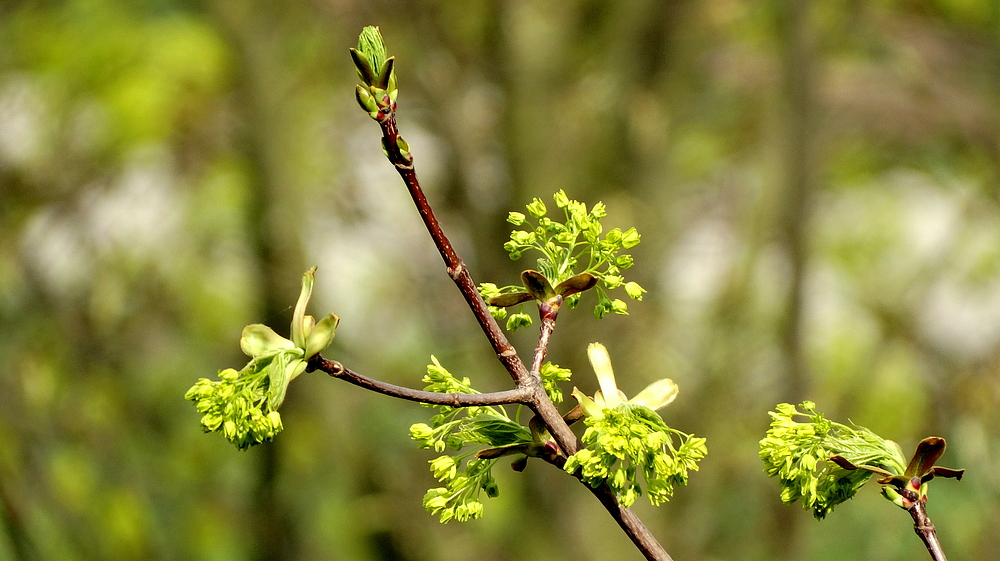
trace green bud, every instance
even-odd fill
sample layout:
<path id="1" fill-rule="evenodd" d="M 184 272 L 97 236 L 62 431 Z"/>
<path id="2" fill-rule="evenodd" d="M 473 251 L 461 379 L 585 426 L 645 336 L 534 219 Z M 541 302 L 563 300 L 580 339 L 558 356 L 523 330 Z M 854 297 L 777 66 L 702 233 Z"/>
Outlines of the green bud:
<path id="1" fill-rule="evenodd" d="M 555 193 L 553 197 L 557 208 L 565 208 L 569 203 L 569 199 L 564 190 L 561 189 Z"/>
<path id="2" fill-rule="evenodd" d="M 271 411 L 267 416 L 267 418 L 273 428 L 271 436 L 275 433 L 283 429 L 283 424 L 281 420 L 280 414 L 276 411 Z"/>
<path id="3" fill-rule="evenodd" d="M 526 206 L 529 214 L 533 217 L 537 219 L 542 217 L 546 214 L 547 210 L 545 204 L 541 200 L 537 198 L 533 198 L 532 202 Z"/>
<path id="4" fill-rule="evenodd" d="M 638 283 L 634 282 L 629 282 L 625 284 L 625 290 L 627 295 L 632 299 L 640 301 L 642 300 L 642 294 L 647 291 L 641 287 Z"/>
<path id="5" fill-rule="evenodd" d="M 483 299 L 487 300 L 492 297 L 502 293 L 495 283 L 480 283 L 478 290 Z"/>
<path id="6" fill-rule="evenodd" d="M 605 218 L 607 215 L 606 205 L 602 202 L 599 202 L 595 204 L 590 213 L 590 215 L 593 219 L 598 220 Z"/>
<path id="7" fill-rule="evenodd" d="M 457 474 L 457 465 L 454 459 L 449 456 L 442 456 L 430 461 L 431 470 L 436 479 L 443 482 L 455 478 Z"/>
<path id="8" fill-rule="evenodd" d="M 607 313 L 611 311 L 611 301 L 607 299 L 601 299 L 595 307 L 594 310 L 594 314 L 597 319 L 602 319 Z"/>
<path id="9" fill-rule="evenodd" d="M 421 442 L 430 440 L 433 436 L 433 431 L 430 426 L 424 423 L 411 424 L 410 433 L 412 439 Z"/>
<path id="10" fill-rule="evenodd" d="M 507 220 L 510 223 L 516 226 L 520 226 L 524 224 L 526 220 L 525 214 L 518 212 L 509 212 Z"/>
<path id="11" fill-rule="evenodd" d="M 535 243 L 537 238 L 535 232 L 531 232 L 516 230 L 511 232 L 510 239 L 519 246 L 528 246 Z"/>
<path id="12" fill-rule="evenodd" d="M 359 84 L 356 88 L 356 97 L 358 102 L 362 109 L 366 111 L 371 117 L 376 118 L 379 108 L 375 99 L 367 88 Z"/>
<path id="13" fill-rule="evenodd" d="M 616 314 L 623 315 L 628 315 L 627 308 L 627 304 L 623 301 L 619 299 L 615 299 L 611 301 L 611 311 Z"/>
<path id="14" fill-rule="evenodd" d="M 624 283 L 624 279 L 620 276 L 616 275 L 605 275 L 602 279 L 605 285 L 609 289 L 614 289 L 620 287 Z"/>
<path id="15" fill-rule="evenodd" d="M 622 237 L 622 232 L 620 228 L 614 228 L 605 235 L 605 241 L 613 246 L 620 244 Z"/>
<path id="16" fill-rule="evenodd" d="M 623 233 L 621 242 L 623 247 L 626 249 L 629 249 L 639 244 L 640 242 L 640 235 L 634 227 Z"/>
<path id="17" fill-rule="evenodd" d="M 412 162 L 413 159 L 410 153 L 410 148 L 407 142 L 403 138 L 402 136 L 396 135 L 396 145 L 400 154 L 404 160 L 408 163 Z"/>
<path id="18" fill-rule="evenodd" d="M 531 325 L 532 321 L 531 317 L 524 313 L 516 313 L 511 315 L 507 318 L 507 322 L 506 326 L 509 331 L 514 331 L 521 327 L 527 327 Z"/>

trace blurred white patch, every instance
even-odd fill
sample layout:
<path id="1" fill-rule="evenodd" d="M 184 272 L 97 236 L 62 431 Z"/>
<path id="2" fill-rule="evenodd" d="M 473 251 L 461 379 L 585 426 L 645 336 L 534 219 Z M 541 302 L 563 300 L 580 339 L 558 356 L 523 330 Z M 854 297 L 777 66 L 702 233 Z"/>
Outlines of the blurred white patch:
<path id="1" fill-rule="evenodd" d="M 312 213 L 303 226 L 308 253 L 312 262 L 321 264 L 317 276 L 317 306 L 334 311 L 354 327 L 343 334 L 346 343 L 354 332 L 360 339 L 354 343 L 362 346 L 371 345 L 371 333 L 378 333 L 377 341 L 402 340 L 413 335 L 413 319 L 405 310 L 405 300 L 418 297 L 413 286 L 415 280 L 427 272 L 442 276 L 443 266 L 401 178 L 378 148 L 377 128 L 370 122 L 365 122 L 348 140 L 353 177 L 348 177 L 342 204 L 332 213 Z M 434 186 L 441 175 L 446 157 L 438 140 L 410 123 L 404 130 L 414 130 L 406 136 L 421 171 L 419 178 L 432 205 L 441 205 Z"/>
<path id="2" fill-rule="evenodd" d="M 937 345 L 960 356 L 970 359 L 980 359 L 989 356 L 1000 341 L 1000 285 L 990 292 L 968 289 L 949 279 L 941 279 L 928 290 L 924 304 L 919 312 L 920 326 L 925 335 Z"/>
<path id="3" fill-rule="evenodd" d="M 111 188 L 92 187 L 82 195 L 80 205 L 86 234 L 100 255 L 105 256 L 124 252 L 134 258 L 138 258 L 178 249 L 174 244 L 181 229 L 184 202 L 175 188 L 175 178 L 167 154 L 157 149 L 150 148 L 137 153 L 118 178 L 114 180 Z"/>
<path id="4" fill-rule="evenodd" d="M 30 270 L 32 270 L 49 291 L 64 297 L 77 295 L 85 291 L 89 284 L 94 267 L 94 260 L 80 231 L 79 224 L 69 217 L 60 214 L 52 207 L 44 207 L 27 222 L 21 238 L 21 249 Z"/>
<path id="5" fill-rule="evenodd" d="M 934 185 L 928 184 L 929 178 L 924 174 L 907 173 L 895 178 L 899 183 L 899 197 L 904 209 L 904 233 L 907 248 L 918 259 L 923 260 L 934 259 L 950 249 L 954 242 L 954 238 L 960 226 L 962 200 L 952 191 L 944 191 Z"/>
<path id="6" fill-rule="evenodd" d="M 174 177 L 164 152 L 147 150 L 139 153 L 110 187 L 96 184 L 85 187 L 76 202 L 69 208 L 52 205 L 41 208 L 27 223 L 22 238 L 21 248 L 30 267 L 52 291 L 67 296 L 89 289 L 92 272 L 104 261 L 130 259 L 139 262 L 167 263 L 170 253 L 178 251 L 185 202 L 176 190 Z"/>
<path id="7" fill-rule="evenodd" d="M 709 218 L 698 223 L 681 237 L 666 260 L 666 265 L 662 273 L 661 284 L 666 287 L 665 292 L 674 300 L 700 308 L 712 301 L 726 282 L 736 251 L 736 242 L 730 226 L 720 219 Z"/>
<path id="8" fill-rule="evenodd" d="M 37 158 L 42 148 L 42 123 L 45 112 L 40 89 L 34 86 L 28 78 L 15 78 L 0 86 L 0 166 L 7 162 L 16 166 L 22 166 Z"/>

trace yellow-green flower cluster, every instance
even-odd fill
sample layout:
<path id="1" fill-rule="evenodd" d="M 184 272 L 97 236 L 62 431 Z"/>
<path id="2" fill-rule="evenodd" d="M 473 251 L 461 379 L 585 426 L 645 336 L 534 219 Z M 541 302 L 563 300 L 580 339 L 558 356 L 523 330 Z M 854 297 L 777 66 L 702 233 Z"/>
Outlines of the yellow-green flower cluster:
<path id="1" fill-rule="evenodd" d="M 816 518 L 822 519 L 837 505 L 851 498 L 872 477 L 872 472 L 860 469 L 848 470 L 829 459 L 834 456 L 840 456 L 857 465 L 873 466 L 895 474 L 903 474 L 906 462 L 897 443 L 882 438 L 864 427 L 851 427 L 831 421 L 815 411 L 815 403 L 805 400 L 799 407 L 786 403 L 780 404 L 770 414 L 772 421 L 765 438 L 760 441 L 760 455 L 768 475 L 778 477 L 781 487 L 781 500 L 790 505 L 801 498 L 803 508 L 811 509 Z"/>
<path id="2" fill-rule="evenodd" d="M 641 474 L 646 486 L 645 492 L 651 504 L 657 505 L 671 498 L 675 486 L 687 484 L 689 471 L 698 471 L 698 463 L 707 453 L 706 440 L 683 433 L 667 426 L 653 410 L 641 405 L 622 403 L 614 409 L 605 410 L 603 416 L 584 418 L 588 427 L 581 440 L 586 447 L 569 458 L 564 469 L 571 474 L 578 470 L 583 481 L 594 487 L 606 481 L 619 498 L 619 502 L 624 506 L 631 506 L 643 491 L 636 475 Z"/>
<path id="3" fill-rule="evenodd" d="M 302 287 L 293 315 L 289 339 L 280 336 L 269 327 L 261 324 L 253 324 L 245 327 L 241 337 L 241 348 L 251 359 L 241 370 L 227 369 L 219 372 L 220 380 L 215 382 L 202 377 L 185 395 L 185 399 L 195 402 L 198 411 L 203 414 L 201 425 L 206 432 L 219 431 L 241 450 L 270 440 L 283 428 L 277 409 L 283 402 L 289 383 L 307 369 L 307 360 L 328 346 L 333 339 L 339 318 L 332 313 L 318 321 L 305 313 L 314 283 L 315 267 L 303 274 Z"/>
<path id="4" fill-rule="evenodd" d="M 512 420 L 501 406 L 485 406 L 456 408 L 448 406 L 427 405 L 440 411 L 430 419 L 430 423 L 418 423 L 411 426 L 410 435 L 420 448 L 434 450 L 439 453 L 449 449 L 459 453 L 452 456 L 444 455 L 431 461 L 431 470 L 437 480 L 446 486 L 428 490 L 423 502 L 425 508 L 445 523 L 453 519 L 462 521 L 481 517 L 484 508 L 478 497 L 484 490 L 490 498 L 497 496 L 499 491 L 491 473 L 492 467 L 500 456 L 517 453 L 534 442 L 530 429 Z M 427 390 L 441 393 L 480 393 L 471 387 L 469 378 L 456 379 L 434 356 L 423 379 Z M 484 447 L 492 447 L 494 453 L 488 458 L 471 457 Z M 473 447 L 462 453 L 467 446 Z"/>
<path id="5" fill-rule="evenodd" d="M 512 260 L 520 259 L 524 252 L 534 250 L 542 254 L 538 259 L 538 271 L 547 279 L 550 286 L 556 286 L 579 274 L 590 274 L 598 279 L 597 292 L 599 301 L 595 308 L 595 314 L 599 319 L 608 313 L 627 314 L 627 305 L 623 300 L 610 298 L 606 291 L 622 287 L 628 297 L 640 301 L 645 290 L 638 283 L 625 281 L 622 272 L 634 265 L 632 255 L 618 253 L 623 249 L 630 249 L 640 243 L 640 236 L 634 227 L 624 231 L 616 227 L 604 234 L 601 220 L 607 216 L 606 206 L 600 201 L 588 209 L 584 203 L 570 199 L 561 189 L 553 197 L 557 209 L 562 210 L 563 222 L 548 217 L 548 208 L 541 199 L 535 198 L 526 207 L 527 213 L 510 212 L 507 221 L 516 226 L 529 226 L 523 230 L 513 230 L 504 247 Z M 501 287 L 491 284 L 483 284 L 480 290 L 486 300 L 500 295 L 521 292 L 524 288 L 514 285 Z M 511 315 L 517 319 L 508 320 L 508 329 L 530 325 L 530 318 L 523 313 Z M 490 311 L 499 320 L 507 318 L 507 311 L 502 306 L 491 306 Z M 568 296 L 565 303 L 572 308 L 578 303 L 582 291 Z"/>
<path id="6" fill-rule="evenodd" d="M 220 381 L 214 381 L 202 378 L 186 393 L 185 398 L 196 403 L 197 410 L 203 414 L 201 424 L 205 432 L 221 431 L 226 438 L 242 450 L 254 445 L 271 440 L 283 428 L 279 412 L 270 408 L 268 391 L 270 383 L 266 370 L 262 369 L 241 373 L 231 368 L 219 372 Z"/>
<path id="7" fill-rule="evenodd" d="M 546 362 L 542 367 L 540 371 L 540 375 L 544 389 L 550 400 L 556 404 L 562 403 L 564 399 L 563 393 L 561 389 L 558 385 L 559 382 L 566 382 L 571 379 L 572 373 L 570 369 L 564 368 L 550 362 Z"/>
<path id="8" fill-rule="evenodd" d="M 439 481 L 446 483 L 447 487 L 439 487 L 428 490 L 423 499 L 424 508 L 433 515 L 438 515 L 440 523 L 446 523 L 452 520 L 465 521 L 482 517 L 484 507 L 478 496 L 484 491 L 491 499 L 499 496 L 499 489 L 491 473 L 492 468 L 497 459 L 473 459 L 468 462 L 464 471 L 458 472 L 458 462 L 450 456 L 442 456 L 430 462 L 432 472 Z"/>
<path id="9" fill-rule="evenodd" d="M 643 491 L 637 477 L 640 473 L 646 485 L 647 498 L 654 506 L 666 501 L 672 496 L 675 485 L 687 484 L 689 471 L 698 471 L 697 463 L 707 454 L 706 439 L 687 434 L 667 426 L 656 411 L 670 403 L 678 393 L 677 385 L 670 379 L 657 380 L 629 401 L 617 387 L 608 352 L 602 344 L 594 343 L 588 347 L 588 355 L 601 387 L 591 399 L 576 388 L 572 395 L 579 401 L 587 428 L 581 439 L 585 447 L 570 457 L 563 468 L 571 474 L 579 472 L 580 478 L 594 488 L 606 481 L 622 505 L 630 507 Z"/>

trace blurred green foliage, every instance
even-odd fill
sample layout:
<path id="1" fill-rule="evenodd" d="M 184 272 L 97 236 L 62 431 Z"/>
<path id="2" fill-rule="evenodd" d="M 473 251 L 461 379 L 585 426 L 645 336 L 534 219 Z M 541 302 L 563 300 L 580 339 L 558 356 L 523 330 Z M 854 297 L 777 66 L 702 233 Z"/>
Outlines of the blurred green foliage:
<path id="1" fill-rule="evenodd" d="M 194 381 L 240 361 L 239 332 L 246 323 L 287 324 L 302 270 L 320 265 L 314 305 L 344 318 L 329 355 L 366 374 L 416 387 L 431 352 L 486 392 L 509 384 L 446 275 L 398 179 L 380 154 L 377 129 L 354 105 L 355 70 L 347 51 L 363 25 L 378 24 L 397 58 L 400 123 L 430 198 L 478 282 L 516 283 L 520 270 L 504 253 L 507 213 L 561 188 L 577 200 L 608 203 L 610 223 L 633 224 L 644 234 L 629 275 L 649 291 L 629 314 L 596 322 L 585 313 L 563 314 L 549 356 L 561 365 L 586 373 L 585 344 L 600 340 L 615 354 L 619 385 L 629 395 L 660 377 L 674 378 L 684 396 L 664 412 L 667 423 L 709 438 L 713 452 L 668 505 L 637 510 L 675 559 L 912 559 L 925 555 L 908 519 L 868 488 L 819 524 L 799 508 L 780 505 L 776 483 L 765 476 L 756 449 L 776 402 L 815 399 L 832 418 L 849 419 L 910 447 L 931 433 L 949 439 L 948 465 L 967 469 L 967 478 L 934 491 L 928 509 L 951 560 L 987 560 L 1000 546 L 1000 315 L 1000 77 L 1000 7 L 966 0 L 835 2 L 707 0 L 543 0 L 236 2 L 217 0 L 11 0 L 0 4 L 0 399 L 0 559 L 605 559 L 638 555 L 585 488 L 555 469 L 495 470 L 502 492 L 481 521 L 443 526 L 423 511 L 420 498 L 433 479 L 406 432 L 424 411 L 314 374 L 298 381 L 281 409 L 286 430 L 271 445 L 240 453 L 222 439 L 202 434 L 183 393 Z M 535 335 L 524 329 L 513 338 L 525 354 Z"/>

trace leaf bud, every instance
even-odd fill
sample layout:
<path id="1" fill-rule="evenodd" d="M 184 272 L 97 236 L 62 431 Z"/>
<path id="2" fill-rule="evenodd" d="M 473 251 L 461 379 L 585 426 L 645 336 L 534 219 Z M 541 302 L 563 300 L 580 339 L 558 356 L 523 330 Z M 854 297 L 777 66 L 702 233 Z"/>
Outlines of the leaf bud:
<path id="1" fill-rule="evenodd" d="M 361 85 L 357 85 L 356 90 L 356 97 L 360 106 L 374 118 L 376 117 L 379 109 L 374 98 L 366 87 Z"/>

